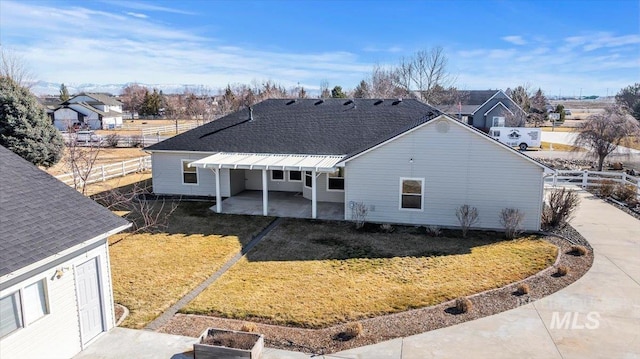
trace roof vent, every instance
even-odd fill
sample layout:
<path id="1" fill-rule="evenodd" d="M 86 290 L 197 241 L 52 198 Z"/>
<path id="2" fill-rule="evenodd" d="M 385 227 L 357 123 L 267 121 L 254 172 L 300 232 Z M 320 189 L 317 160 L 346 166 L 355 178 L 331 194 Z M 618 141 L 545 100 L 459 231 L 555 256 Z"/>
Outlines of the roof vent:
<path id="1" fill-rule="evenodd" d="M 251 106 L 247 107 L 249 108 L 249 121 L 253 121 L 254 120 L 253 115 L 253 110 Z"/>
<path id="2" fill-rule="evenodd" d="M 324 100 L 322 99 L 319 100 L 314 103 L 314 105 L 318 105 L 324 103 Z"/>
<path id="3" fill-rule="evenodd" d="M 350 99 L 346 101 L 343 105 L 347 105 L 355 103 L 354 102 L 354 101 Z"/>
<path id="4" fill-rule="evenodd" d="M 287 105 L 290 105 L 295 103 L 296 101 L 296 99 L 294 99 L 289 101 L 285 104 Z"/>
<path id="5" fill-rule="evenodd" d="M 393 105 L 397 105 L 401 103 L 403 101 L 402 98 L 397 98 L 399 99 L 395 101 L 391 104 Z"/>
<path id="6" fill-rule="evenodd" d="M 375 107 L 376 106 L 381 104 L 381 102 L 382 104 L 384 100 L 381 99 L 374 102 Z"/>

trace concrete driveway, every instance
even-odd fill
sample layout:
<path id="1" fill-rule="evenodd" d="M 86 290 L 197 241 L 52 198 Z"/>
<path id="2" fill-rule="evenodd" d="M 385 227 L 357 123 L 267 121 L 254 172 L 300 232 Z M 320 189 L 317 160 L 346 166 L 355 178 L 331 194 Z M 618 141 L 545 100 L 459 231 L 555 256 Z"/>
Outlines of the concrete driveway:
<path id="1" fill-rule="evenodd" d="M 496 315 L 409 337 L 396 339 L 325 356 L 323 358 L 394 358 L 407 359 L 438 358 L 591 358 L 640 358 L 640 221 L 586 192 L 580 191 L 582 203 L 572 224 L 594 247 L 594 266 L 580 279 L 566 288 L 538 301 Z M 96 341 L 75 359 L 155 358 L 178 359 L 191 358 L 182 352 L 190 350 L 195 339 L 151 332 L 116 328 Z M 310 357 L 302 353 L 266 349 L 262 359 L 293 359 Z"/>

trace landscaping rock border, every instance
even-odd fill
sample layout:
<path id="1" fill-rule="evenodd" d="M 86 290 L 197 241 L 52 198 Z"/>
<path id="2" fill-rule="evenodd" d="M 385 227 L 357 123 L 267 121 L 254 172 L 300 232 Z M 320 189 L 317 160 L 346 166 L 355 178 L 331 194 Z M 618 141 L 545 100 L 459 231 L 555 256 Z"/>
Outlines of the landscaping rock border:
<path id="1" fill-rule="evenodd" d="M 267 324 L 255 318 L 258 333 L 264 334 L 266 347 L 298 351 L 321 355 L 372 344 L 400 337 L 404 337 L 442 328 L 506 311 L 545 297 L 569 285 L 584 275 L 592 265 L 593 253 L 587 241 L 574 229 L 568 225 L 559 230 L 558 236 L 548 235 L 545 239 L 559 248 L 558 257 L 554 265 L 530 277 L 507 286 L 482 292 L 468 297 L 473 305 L 473 309 L 466 313 L 458 313 L 455 309 L 455 300 L 424 308 L 360 320 L 363 330 L 361 334 L 347 341 L 336 340 L 336 334 L 344 332 L 350 323 L 343 324 L 321 329 L 308 329 Z M 197 337 L 208 327 L 215 327 L 235 330 L 239 330 L 246 321 L 196 315 L 177 314 L 169 322 L 157 330 L 165 333 Z M 584 243 L 588 251 L 583 257 L 571 254 L 571 246 L 577 243 Z M 517 295 L 517 289 L 520 284 L 527 284 L 530 289 L 529 294 Z M 566 276 L 555 276 L 558 266 L 567 266 L 569 270 Z"/>

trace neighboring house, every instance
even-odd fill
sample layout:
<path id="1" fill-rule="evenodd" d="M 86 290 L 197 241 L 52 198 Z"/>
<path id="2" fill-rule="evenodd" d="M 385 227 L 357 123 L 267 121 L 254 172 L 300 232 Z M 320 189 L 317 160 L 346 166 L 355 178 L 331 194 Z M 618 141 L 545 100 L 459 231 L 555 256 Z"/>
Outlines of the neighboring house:
<path id="1" fill-rule="evenodd" d="M 49 97 L 39 97 L 37 98 L 39 102 L 45 110 L 47 114 L 47 115 L 52 122 L 53 124 L 54 118 L 54 112 L 60 105 L 62 101 L 61 101 L 59 97 L 47 96 Z"/>
<path id="2" fill-rule="evenodd" d="M 0 146 L 0 235 L 0 358 L 71 358 L 101 334 L 115 326 L 107 237 L 130 227 L 129 223 L 6 149 Z"/>
<path id="3" fill-rule="evenodd" d="M 105 94 L 87 93 L 89 94 L 82 93 L 71 98 L 61 104 L 58 108 L 53 111 L 54 125 L 61 130 L 66 130 L 71 127 L 96 130 L 97 129 L 109 129 L 122 127 L 123 121 L 123 116 L 122 103 L 111 96 Z"/>
<path id="4" fill-rule="evenodd" d="M 152 153 L 153 191 L 160 195 L 208 196 L 216 198 L 216 211 L 225 212 L 221 197 L 230 197 L 247 190 L 263 191 L 263 215 L 269 215 L 269 190 L 297 193 L 311 202 L 311 218 L 317 218 L 317 202 L 330 202 L 342 204 L 345 220 L 352 219 L 352 209 L 360 203 L 368 208 L 367 221 L 423 225 L 458 226 L 455 214 L 456 207 L 466 204 L 479 208 L 481 228 L 501 229 L 498 217 L 501 210 L 507 207 L 518 208 L 525 214 L 524 229 L 539 230 L 543 199 L 543 175 L 547 168 L 528 157 L 492 139 L 482 132 L 442 114 L 435 109 L 416 100 L 334 99 L 318 100 L 314 99 L 282 100 L 267 100 L 146 148 Z"/>
<path id="5" fill-rule="evenodd" d="M 492 127 L 504 127 L 506 126 L 517 127 L 525 124 L 527 113 L 521 108 L 502 90 L 473 90 L 469 91 L 461 91 L 459 105 L 440 108 L 440 110 L 474 127 L 482 130 L 486 132 Z"/>

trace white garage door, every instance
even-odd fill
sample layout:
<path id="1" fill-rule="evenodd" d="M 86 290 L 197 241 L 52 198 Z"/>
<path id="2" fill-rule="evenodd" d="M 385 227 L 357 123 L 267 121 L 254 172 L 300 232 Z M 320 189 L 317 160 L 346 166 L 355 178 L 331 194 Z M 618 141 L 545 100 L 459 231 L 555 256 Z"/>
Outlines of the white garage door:
<path id="1" fill-rule="evenodd" d="M 76 275 L 80 321 L 82 342 L 84 344 L 95 337 L 104 330 L 103 321 L 103 315 L 98 268 L 98 258 L 94 258 L 76 267 Z"/>

